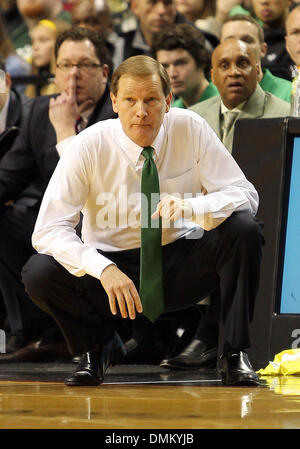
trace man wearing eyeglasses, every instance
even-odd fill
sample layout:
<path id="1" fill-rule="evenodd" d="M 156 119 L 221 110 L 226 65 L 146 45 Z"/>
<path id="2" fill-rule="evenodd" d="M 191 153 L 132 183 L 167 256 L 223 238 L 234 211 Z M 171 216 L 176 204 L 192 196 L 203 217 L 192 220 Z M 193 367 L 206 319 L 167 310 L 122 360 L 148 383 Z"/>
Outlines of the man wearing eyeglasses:
<path id="1" fill-rule="evenodd" d="M 7 336 L 6 359 L 11 362 L 40 360 L 45 357 L 56 357 L 64 353 L 64 344 L 53 340 L 52 335 L 57 333 L 49 329 L 56 325 L 29 300 L 20 279 L 20 273 L 23 265 L 34 252 L 31 243 L 31 237 L 43 193 L 62 153 L 76 134 L 84 128 L 102 120 L 117 117 L 112 108 L 108 85 L 107 51 L 104 42 L 100 38 L 97 32 L 82 28 L 70 28 L 58 37 L 55 48 L 56 66 L 55 81 L 61 93 L 55 96 L 42 96 L 35 99 L 28 120 L 23 125 L 11 150 L 2 160 L 0 166 L 0 296 L 4 299 L 11 336 Z M 38 189 L 39 195 L 31 198 L 30 204 L 22 205 L 17 204 L 7 205 L 8 200 L 15 200 L 29 182 L 33 182 Z M 48 336 L 44 339 L 45 330 Z"/>

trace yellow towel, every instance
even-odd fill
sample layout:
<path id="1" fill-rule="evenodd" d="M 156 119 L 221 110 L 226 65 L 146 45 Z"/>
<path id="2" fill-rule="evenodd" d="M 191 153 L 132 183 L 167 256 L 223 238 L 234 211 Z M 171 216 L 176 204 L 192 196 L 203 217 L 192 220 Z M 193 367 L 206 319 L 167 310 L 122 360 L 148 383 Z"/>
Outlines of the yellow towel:
<path id="1" fill-rule="evenodd" d="M 300 349 L 288 349 L 290 350 L 285 350 L 281 352 L 275 356 L 273 362 L 270 361 L 268 366 L 264 369 L 260 369 L 260 370 L 256 372 L 260 375 L 284 375 L 282 376 L 289 375 L 300 375 Z"/>

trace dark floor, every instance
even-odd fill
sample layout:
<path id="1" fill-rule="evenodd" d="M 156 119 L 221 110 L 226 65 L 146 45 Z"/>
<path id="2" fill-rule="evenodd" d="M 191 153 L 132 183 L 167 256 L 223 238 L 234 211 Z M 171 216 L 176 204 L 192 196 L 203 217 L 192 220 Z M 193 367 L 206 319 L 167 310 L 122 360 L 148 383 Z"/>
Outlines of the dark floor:
<path id="1" fill-rule="evenodd" d="M 134 364 L 130 365 L 118 365 L 110 368 L 105 377 L 104 384 L 154 384 L 177 385 L 221 385 L 221 381 L 215 369 L 211 369 L 180 371 L 168 370 L 161 368 L 157 365 L 149 365 Z M 74 363 L 58 362 L 50 362 L 46 363 L 28 363 L 0 364 L 0 381 L 28 381 L 51 382 L 63 382 L 66 376 L 74 370 L 76 366 Z"/>

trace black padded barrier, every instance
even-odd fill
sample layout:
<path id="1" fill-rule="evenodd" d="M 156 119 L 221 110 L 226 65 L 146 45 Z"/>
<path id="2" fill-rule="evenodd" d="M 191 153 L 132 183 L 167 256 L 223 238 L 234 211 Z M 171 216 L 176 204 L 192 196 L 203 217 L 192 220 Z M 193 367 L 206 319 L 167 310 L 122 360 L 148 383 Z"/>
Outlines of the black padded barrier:
<path id="1" fill-rule="evenodd" d="M 250 182 L 254 184 L 260 196 L 260 202 L 257 216 L 264 222 L 264 234 L 266 241 L 263 251 L 261 278 L 252 327 L 252 346 L 248 353 L 255 370 L 263 368 L 273 359 L 274 355 L 284 350 L 300 346 L 300 314 L 280 314 L 280 299 L 284 246 L 289 195 L 290 177 L 294 138 L 300 136 L 300 118 L 288 118 L 260 119 L 241 119 L 236 122 L 232 154 Z M 296 263 L 300 266 L 300 259 Z"/>

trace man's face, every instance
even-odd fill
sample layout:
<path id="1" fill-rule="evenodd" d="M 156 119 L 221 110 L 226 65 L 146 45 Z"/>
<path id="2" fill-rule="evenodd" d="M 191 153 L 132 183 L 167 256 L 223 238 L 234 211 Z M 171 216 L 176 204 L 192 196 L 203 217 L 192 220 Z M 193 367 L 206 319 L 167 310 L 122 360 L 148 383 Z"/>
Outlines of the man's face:
<path id="1" fill-rule="evenodd" d="M 261 20 L 267 25 L 277 21 L 284 17 L 286 11 L 289 5 L 289 0 L 252 0 L 253 8 L 256 16 Z"/>
<path id="2" fill-rule="evenodd" d="M 256 88 L 259 68 L 256 62 L 254 53 L 244 42 L 228 39 L 218 46 L 214 52 L 212 58 L 212 69 L 211 73 L 213 82 L 217 87 L 225 106 L 231 109 L 235 107 L 250 97 Z"/>
<path id="3" fill-rule="evenodd" d="M 172 94 L 169 94 L 166 98 L 164 94 L 160 78 L 158 74 L 154 74 L 146 77 L 139 77 L 126 75 L 122 75 L 118 84 L 118 91 L 116 97 L 112 92 L 111 95 L 113 109 L 119 116 L 124 132 L 133 142 L 142 147 L 151 145 L 158 133 L 163 120 L 164 114 L 169 111 Z"/>
<path id="4" fill-rule="evenodd" d="M 55 82 L 61 92 L 67 90 L 72 76 L 75 80 L 76 84 L 76 96 L 78 105 L 90 100 L 89 108 L 98 101 L 104 92 L 107 83 L 108 75 L 108 68 L 106 64 L 105 66 L 92 68 L 93 69 L 87 71 L 82 69 L 79 70 L 76 66 L 72 67 L 68 72 L 56 67 L 55 75 Z M 74 64 L 83 63 L 88 63 L 101 64 L 96 54 L 94 46 L 90 40 L 86 39 L 82 41 L 77 41 L 67 40 L 63 42 L 59 49 L 56 64 L 70 63 Z"/>
<path id="5" fill-rule="evenodd" d="M 142 30 L 145 30 L 149 33 L 153 34 L 157 33 L 169 25 L 173 25 L 176 13 L 176 8 L 173 0 L 131 0 L 131 8 L 134 13 L 138 18 L 140 22 Z"/>
<path id="6" fill-rule="evenodd" d="M 204 0 L 175 0 L 176 7 L 178 12 L 181 14 L 185 15 L 186 14 L 191 15 L 197 17 L 202 12 Z"/>
<path id="7" fill-rule="evenodd" d="M 244 42 L 251 48 L 252 48 L 255 53 L 258 62 L 264 55 L 265 57 L 267 47 L 266 43 L 261 43 L 259 39 L 258 29 L 255 25 L 249 22 L 241 20 L 231 21 L 225 23 L 222 28 L 221 35 L 221 42 L 229 38 L 235 38 Z"/>
<path id="8" fill-rule="evenodd" d="M 289 54 L 291 58 L 297 66 L 300 66 L 300 9 L 296 9 L 291 12 L 288 18 L 286 24 L 286 47 Z"/>
<path id="9" fill-rule="evenodd" d="M 156 54 L 156 58 L 165 68 L 169 76 L 171 83 L 171 89 L 173 94 L 179 96 L 183 95 L 191 90 L 194 90 L 200 81 L 200 69 L 196 65 L 195 61 L 188 51 L 181 49 L 175 49 L 173 50 L 159 50 Z"/>
<path id="10" fill-rule="evenodd" d="M 17 0 L 17 5 L 19 10 L 22 15 L 29 18 L 32 17 L 39 17 L 43 16 L 45 19 L 49 15 L 56 3 L 56 0 Z"/>
<path id="11" fill-rule="evenodd" d="M 31 32 L 30 34 L 32 42 L 32 55 L 34 64 L 38 67 L 43 67 L 50 63 L 53 56 L 54 47 L 55 43 L 55 31 L 50 28 L 46 26 L 41 25 L 37 25 Z"/>
<path id="12" fill-rule="evenodd" d="M 0 4 L 2 11 L 8 11 L 16 6 L 16 0 L 1 0 L 0 3 Z"/>

